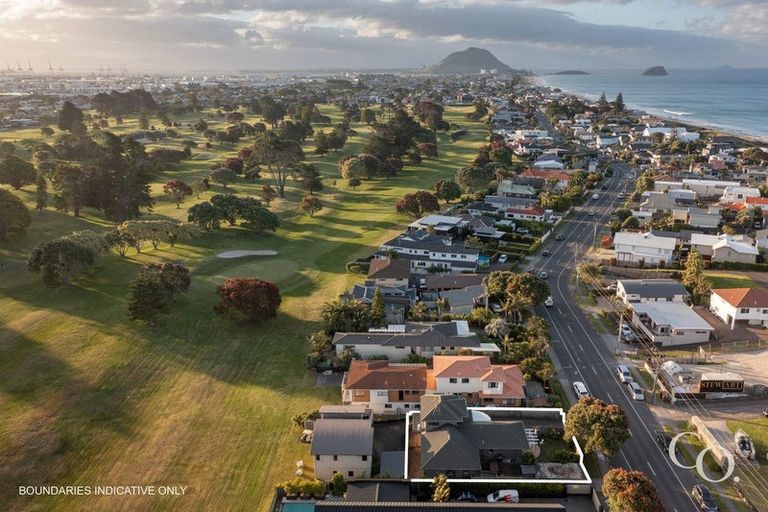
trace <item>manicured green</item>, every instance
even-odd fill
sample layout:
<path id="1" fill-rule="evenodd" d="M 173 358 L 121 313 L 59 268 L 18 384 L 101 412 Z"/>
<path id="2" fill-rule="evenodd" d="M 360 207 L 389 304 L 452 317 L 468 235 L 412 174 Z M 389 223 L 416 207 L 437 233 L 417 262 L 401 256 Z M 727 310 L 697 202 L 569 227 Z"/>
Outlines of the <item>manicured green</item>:
<path id="1" fill-rule="evenodd" d="M 319 158 L 310 141 L 304 146 L 309 159 L 324 175 L 323 210 L 311 217 L 297 210 L 302 194 L 290 181 L 286 200 L 275 200 L 269 208 L 280 214 L 282 225 L 276 233 L 260 234 L 229 227 L 170 248 L 167 244 L 122 258 L 112 252 L 72 287 L 52 290 L 43 287 L 40 276 L 28 273 L 24 264 L 30 251 L 40 241 L 81 229 L 105 230 L 111 226 L 97 212 L 86 210 L 79 220 L 50 209 L 34 213 L 28 236 L 0 247 L 0 316 L 0 503 L 18 510 L 180 510 L 266 510 L 275 484 L 292 476 L 300 459 L 310 463 L 307 445 L 298 443 L 299 432 L 290 422 L 291 416 L 340 400 L 339 389 L 315 389 L 315 377 L 304 369 L 307 334 L 318 329 L 320 307 L 361 277 L 344 272 L 347 261 L 371 253 L 377 245 L 402 229 L 409 219 L 394 212 L 395 199 L 410 191 L 430 188 L 434 181 L 452 177 L 457 168 L 470 164 L 488 131 L 481 123 L 470 123 L 462 115 L 470 109 L 447 108 L 446 119 L 467 129 L 469 134 L 454 143 L 440 133 L 439 156 L 388 180 L 365 181 L 353 192 L 338 175 L 336 163 L 340 155 L 361 150 L 368 127 L 356 124 L 347 149 Z M 192 286 L 152 328 L 128 321 L 129 286 L 142 263 L 151 261 L 183 262 L 191 270 Z M 214 315 L 215 287 L 227 277 L 258 277 L 278 284 L 284 300 L 277 318 L 262 325 L 245 325 Z M 188 496 L 181 498 L 34 498 L 17 498 L 17 484 L 108 484 L 189 485 Z M 184 220 L 187 208 L 199 201 L 192 196 L 178 209 L 162 192 L 163 181 L 176 178 L 189 183 L 208 174 L 211 164 L 239 149 L 215 144 L 211 149 L 193 149 L 193 157 L 157 180 L 152 187 L 158 217 Z M 232 249 L 273 249 L 278 256 L 222 260 L 215 254 Z M 265 174 L 256 184 L 240 180 L 229 187 L 234 193 L 255 195 L 269 179 Z M 37 130 L 0 134 L 1 140 L 42 139 Z M 17 194 L 32 208 L 34 204 L 33 184 Z M 161 145 L 180 148 L 180 140 L 194 136 L 183 126 L 180 137 Z M 122 133 L 136 128 L 136 119 L 130 118 L 114 132 Z M 330 106 L 322 110 L 338 121 L 341 114 Z M 199 199 L 204 200 L 224 189 L 216 187 Z M 206 118 L 215 130 L 226 123 Z M 200 115 L 180 119 L 186 125 Z"/>
<path id="2" fill-rule="evenodd" d="M 706 278 L 709 280 L 713 289 L 718 288 L 747 288 L 760 287 L 761 285 L 744 274 L 728 272 L 717 272 L 711 271 L 705 273 Z"/>

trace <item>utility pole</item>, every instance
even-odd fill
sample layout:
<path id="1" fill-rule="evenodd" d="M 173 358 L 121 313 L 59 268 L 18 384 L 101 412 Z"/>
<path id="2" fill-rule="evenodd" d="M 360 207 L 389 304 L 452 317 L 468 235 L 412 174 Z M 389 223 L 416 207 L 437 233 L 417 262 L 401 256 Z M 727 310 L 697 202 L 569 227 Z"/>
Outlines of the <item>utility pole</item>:
<path id="1" fill-rule="evenodd" d="M 621 340 L 623 324 L 624 313 L 623 309 L 620 314 L 620 319 L 616 345 L 615 354 L 617 357 L 619 354 L 619 349 Z"/>
<path id="2" fill-rule="evenodd" d="M 651 403 L 655 405 L 656 397 L 657 382 L 658 382 L 661 363 L 657 363 L 654 370 L 654 376 L 652 392 Z"/>

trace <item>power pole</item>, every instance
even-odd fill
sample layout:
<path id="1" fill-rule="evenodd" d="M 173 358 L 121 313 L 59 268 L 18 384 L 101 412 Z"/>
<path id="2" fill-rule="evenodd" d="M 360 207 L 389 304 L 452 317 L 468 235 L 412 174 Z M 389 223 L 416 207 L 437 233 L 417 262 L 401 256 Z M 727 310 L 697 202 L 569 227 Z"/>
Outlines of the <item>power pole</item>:
<path id="1" fill-rule="evenodd" d="M 616 345 L 615 354 L 617 357 L 619 354 L 619 349 L 621 340 L 623 324 L 624 313 L 623 309 L 620 314 L 619 330 L 618 332 Z"/>

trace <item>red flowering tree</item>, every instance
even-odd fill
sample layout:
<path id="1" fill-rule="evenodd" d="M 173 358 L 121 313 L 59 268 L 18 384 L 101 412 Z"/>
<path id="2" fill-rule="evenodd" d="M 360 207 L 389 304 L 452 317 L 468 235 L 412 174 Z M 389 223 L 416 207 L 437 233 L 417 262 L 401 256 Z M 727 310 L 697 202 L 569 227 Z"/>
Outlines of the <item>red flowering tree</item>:
<path id="1" fill-rule="evenodd" d="M 255 278 L 232 278 L 225 281 L 217 290 L 221 300 L 214 308 L 214 312 L 219 315 L 235 313 L 239 313 L 251 322 L 261 322 L 275 317 L 282 300 L 278 287 L 273 283 Z"/>
<path id="2" fill-rule="evenodd" d="M 194 191 L 191 186 L 182 181 L 177 179 L 173 179 L 166 182 L 163 186 L 164 193 L 175 203 L 178 209 L 185 198 L 192 195 Z"/>
<path id="3" fill-rule="evenodd" d="M 623 468 L 614 468 L 607 472 L 603 479 L 602 491 L 606 498 L 611 510 L 620 510 L 624 512 L 664 512 L 665 509 L 659 497 L 655 486 L 643 472 L 627 470 Z"/>

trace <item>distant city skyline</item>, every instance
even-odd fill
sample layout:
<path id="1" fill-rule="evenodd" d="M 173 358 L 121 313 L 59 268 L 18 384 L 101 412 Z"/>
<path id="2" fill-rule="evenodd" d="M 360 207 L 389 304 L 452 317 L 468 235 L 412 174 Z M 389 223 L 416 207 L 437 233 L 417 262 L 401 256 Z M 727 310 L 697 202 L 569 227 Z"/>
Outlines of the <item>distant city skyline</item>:
<path id="1" fill-rule="evenodd" d="M 510 67 L 536 70 L 559 69 L 642 68 L 657 64 L 671 67 L 768 66 L 768 0 L 538 0 L 283 0 L 0 0 L 0 69 L 32 66 L 37 72 L 59 71 L 92 71 L 109 67 L 116 72 L 125 65 L 130 71 L 191 71 L 337 69 L 408 69 L 433 64 L 451 52 L 473 46 L 487 48 Z"/>

